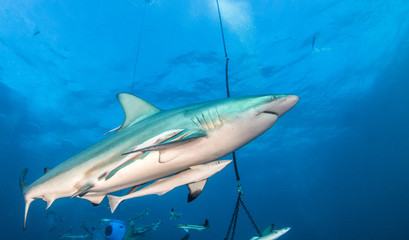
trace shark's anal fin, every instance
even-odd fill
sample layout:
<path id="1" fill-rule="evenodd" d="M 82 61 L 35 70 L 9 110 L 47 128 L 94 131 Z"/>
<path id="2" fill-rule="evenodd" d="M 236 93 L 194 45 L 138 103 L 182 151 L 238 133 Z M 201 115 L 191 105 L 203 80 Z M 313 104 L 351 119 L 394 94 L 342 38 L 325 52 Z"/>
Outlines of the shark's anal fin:
<path id="1" fill-rule="evenodd" d="M 207 181 L 207 179 L 205 179 L 203 180 L 198 182 L 187 184 L 187 186 L 189 190 L 188 199 L 187 201 L 190 202 L 192 201 L 198 197 L 202 191 Z"/>

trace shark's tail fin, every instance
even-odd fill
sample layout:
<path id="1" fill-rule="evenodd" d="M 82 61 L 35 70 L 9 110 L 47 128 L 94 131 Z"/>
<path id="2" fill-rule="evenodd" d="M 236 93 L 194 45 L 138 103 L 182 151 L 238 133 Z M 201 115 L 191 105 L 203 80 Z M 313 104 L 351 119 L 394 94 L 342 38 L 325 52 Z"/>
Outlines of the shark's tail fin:
<path id="1" fill-rule="evenodd" d="M 27 174 L 28 170 L 26 167 L 22 172 L 19 177 L 19 182 L 21 190 L 22 191 L 25 203 L 25 207 L 24 224 L 23 229 L 25 232 L 27 216 L 29 208 L 29 207 L 31 203 L 34 199 L 28 198 L 26 198 L 25 193 L 26 187 L 27 189 L 28 184 L 24 182 L 26 174 Z"/>
<path id="2" fill-rule="evenodd" d="M 206 219 L 204 225 L 205 228 L 209 228 L 210 227 L 208 219 Z"/>
<path id="3" fill-rule="evenodd" d="M 109 199 L 109 203 L 111 210 L 111 211 L 113 214 L 115 210 L 118 206 L 123 200 L 121 197 L 119 197 L 111 195 L 107 195 L 108 199 Z"/>

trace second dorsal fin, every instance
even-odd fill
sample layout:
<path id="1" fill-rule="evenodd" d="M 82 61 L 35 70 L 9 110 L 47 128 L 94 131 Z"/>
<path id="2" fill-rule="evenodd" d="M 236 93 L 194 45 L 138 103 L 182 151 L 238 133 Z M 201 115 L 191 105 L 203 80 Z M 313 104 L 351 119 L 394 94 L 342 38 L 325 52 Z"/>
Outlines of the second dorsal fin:
<path id="1" fill-rule="evenodd" d="M 133 95 L 128 93 L 117 93 L 117 98 L 121 105 L 124 111 L 125 115 L 125 120 L 119 130 L 125 128 L 150 116 L 160 111 L 161 110 L 149 103 L 144 100 Z"/>

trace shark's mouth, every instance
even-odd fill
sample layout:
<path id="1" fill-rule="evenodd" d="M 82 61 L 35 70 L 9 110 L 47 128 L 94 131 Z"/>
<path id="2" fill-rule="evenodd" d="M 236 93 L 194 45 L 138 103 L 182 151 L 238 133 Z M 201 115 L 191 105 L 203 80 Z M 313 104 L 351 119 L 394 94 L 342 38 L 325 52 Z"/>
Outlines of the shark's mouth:
<path id="1" fill-rule="evenodd" d="M 278 113 L 273 111 L 265 111 L 261 112 L 264 113 L 276 115 L 278 116 Z"/>

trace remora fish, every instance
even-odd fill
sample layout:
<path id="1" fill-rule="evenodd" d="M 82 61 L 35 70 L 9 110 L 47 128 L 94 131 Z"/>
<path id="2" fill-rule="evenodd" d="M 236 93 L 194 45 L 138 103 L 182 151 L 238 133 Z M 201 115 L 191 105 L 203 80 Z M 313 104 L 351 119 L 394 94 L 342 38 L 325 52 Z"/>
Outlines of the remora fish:
<path id="1" fill-rule="evenodd" d="M 179 228 L 185 230 L 183 231 L 189 232 L 189 229 L 192 229 L 200 231 L 207 229 L 210 227 L 208 219 L 206 219 L 204 224 L 202 225 L 183 224 L 176 225 L 175 228 Z"/>
<path id="2" fill-rule="evenodd" d="M 179 186 L 187 184 L 189 188 L 190 192 L 188 196 L 188 200 L 189 202 L 195 199 L 200 194 L 206 183 L 207 179 L 216 173 L 220 171 L 232 161 L 230 160 L 223 160 L 219 161 L 214 161 L 209 163 L 193 166 L 186 170 L 182 172 L 166 178 L 160 179 L 149 185 L 137 191 L 120 197 L 111 195 L 108 195 L 109 203 L 111 210 L 112 214 L 120 203 L 125 200 L 137 197 L 154 194 L 162 195 L 166 193 Z"/>
<path id="3" fill-rule="evenodd" d="M 80 197 L 88 200 L 95 205 L 99 204 L 108 193 L 128 188 L 135 188 L 151 181 L 184 171 L 192 166 L 209 162 L 220 158 L 245 145 L 272 127 L 279 118 L 296 104 L 299 98 L 293 95 L 269 95 L 233 98 L 212 101 L 190 105 L 170 110 L 161 110 L 141 99 L 126 92 L 116 95 L 125 113 L 125 120 L 116 133 L 74 156 L 50 170 L 31 185 L 27 185 L 24 181 L 28 169 L 24 169 L 19 179 L 25 202 L 24 229 L 26 224 L 27 213 L 31 202 L 36 199 L 41 199 L 47 203 L 47 208 L 51 206 L 54 200 L 64 197 Z"/>
<path id="4" fill-rule="evenodd" d="M 278 238 L 290 230 L 292 228 L 287 227 L 282 229 L 277 230 L 273 230 L 274 226 L 274 224 L 272 224 L 265 229 L 262 235 L 263 236 L 258 237 L 256 236 L 251 238 L 250 240 L 274 240 Z"/>

